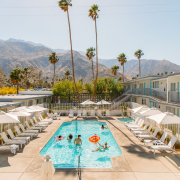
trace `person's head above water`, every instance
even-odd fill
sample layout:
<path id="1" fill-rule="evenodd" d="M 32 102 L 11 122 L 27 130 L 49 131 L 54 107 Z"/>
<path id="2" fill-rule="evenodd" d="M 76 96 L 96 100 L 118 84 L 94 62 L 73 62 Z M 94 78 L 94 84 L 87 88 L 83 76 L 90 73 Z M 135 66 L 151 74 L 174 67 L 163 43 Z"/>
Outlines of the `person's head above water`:
<path id="1" fill-rule="evenodd" d="M 63 136 L 59 135 L 59 139 L 60 138 Z"/>
<path id="2" fill-rule="evenodd" d="M 102 128 L 104 128 L 104 125 L 102 125 Z"/>
<path id="3" fill-rule="evenodd" d="M 105 142 L 106 147 L 107 146 L 107 142 Z"/>
<path id="4" fill-rule="evenodd" d="M 71 133 L 69 136 L 69 139 L 72 139 L 73 137 L 73 135 Z"/>
<path id="5" fill-rule="evenodd" d="M 78 138 L 82 137 L 80 136 L 82 135 L 78 135 Z"/>

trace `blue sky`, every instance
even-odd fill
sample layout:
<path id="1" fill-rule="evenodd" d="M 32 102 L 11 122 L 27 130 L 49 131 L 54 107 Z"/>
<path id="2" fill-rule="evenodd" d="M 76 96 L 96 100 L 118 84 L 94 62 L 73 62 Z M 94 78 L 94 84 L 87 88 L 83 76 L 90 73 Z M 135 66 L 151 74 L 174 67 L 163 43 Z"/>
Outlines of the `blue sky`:
<path id="1" fill-rule="evenodd" d="M 84 51 L 88 48 L 95 45 L 95 41 L 94 22 L 88 16 L 88 10 L 92 4 L 98 4 L 100 9 L 99 18 L 97 22 L 98 34 L 98 56 L 105 59 L 116 58 L 121 53 L 125 53 L 128 59 L 134 59 L 134 52 L 139 48 L 143 50 L 144 54 L 143 58 L 148 59 L 154 59 L 161 60 L 165 59 L 180 65 L 180 55 L 179 51 L 180 45 L 180 0 L 128 0 L 124 1 L 120 0 L 113 0 L 109 1 L 101 0 L 72 0 L 73 7 L 70 8 L 70 18 L 72 33 L 73 49 Z M 52 48 L 70 49 L 67 16 L 58 6 L 58 0 L 33 0 L 29 1 L 21 0 L 0 0 L 0 22 L 1 26 L 0 31 L 0 39 L 6 40 L 10 38 L 21 39 L 38 43 L 41 43 Z"/>

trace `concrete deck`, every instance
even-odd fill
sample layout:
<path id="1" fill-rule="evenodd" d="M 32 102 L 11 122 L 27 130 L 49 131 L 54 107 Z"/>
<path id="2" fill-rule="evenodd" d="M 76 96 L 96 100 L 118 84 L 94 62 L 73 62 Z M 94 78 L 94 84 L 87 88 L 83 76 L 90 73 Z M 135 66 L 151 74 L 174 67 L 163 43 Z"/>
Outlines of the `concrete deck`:
<path id="1" fill-rule="evenodd" d="M 122 152 L 120 156 L 111 158 L 112 164 L 112 168 L 105 168 L 101 169 L 97 168 L 89 168 L 81 169 L 81 173 L 78 177 L 77 169 L 57 169 L 54 175 L 54 180 L 77 180 L 80 178 L 82 180 L 97 180 L 101 179 L 106 180 L 117 180 L 121 179 L 126 180 L 169 180 L 176 180 L 180 179 L 180 172 L 179 167 L 174 164 L 164 156 L 169 156 L 171 160 L 175 159 L 176 164 L 180 164 L 180 162 L 175 156 L 172 152 L 157 152 L 155 155 L 136 138 L 130 131 L 125 128 L 124 124 L 118 121 L 116 116 L 112 118 L 100 118 L 99 121 L 106 122 Z M 14 155 L 7 151 L 5 152 L 0 152 L 0 180 L 41 180 L 41 168 L 44 157 L 39 154 L 40 151 L 53 135 L 63 122 L 67 122 L 72 120 L 72 118 L 65 117 L 61 117 L 61 120 L 56 120 L 50 125 L 46 129 L 43 133 L 39 133 L 39 137 L 33 140 L 15 155 Z"/>

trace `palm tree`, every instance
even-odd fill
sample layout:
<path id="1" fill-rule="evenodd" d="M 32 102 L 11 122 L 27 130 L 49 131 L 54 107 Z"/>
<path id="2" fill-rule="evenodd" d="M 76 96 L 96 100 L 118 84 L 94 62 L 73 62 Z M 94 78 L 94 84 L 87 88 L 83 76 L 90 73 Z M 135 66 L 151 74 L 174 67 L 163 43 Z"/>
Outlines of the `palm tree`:
<path id="1" fill-rule="evenodd" d="M 55 74 L 55 64 L 59 61 L 58 57 L 57 57 L 55 52 L 52 52 L 51 55 L 49 55 L 48 61 L 52 64 L 54 64 L 54 73 L 53 80 L 53 84 L 54 86 Z"/>
<path id="2" fill-rule="evenodd" d="M 28 79 L 28 77 L 27 77 L 30 72 L 28 70 L 30 69 L 27 67 L 25 67 L 22 72 L 25 76 L 26 78 L 26 83 L 25 81 L 26 85 L 26 89 L 28 89 L 28 83 L 27 85 Z"/>
<path id="3" fill-rule="evenodd" d="M 72 47 L 71 32 L 70 22 L 69 18 L 69 14 L 68 9 L 69 11 L 69 6 L 72 6 L 71 0 L 60 0 L 58 3 L 58 4 L 62 11 L 63 10 L 65 12 L 67 12 L 67 16 L 68 20 L 69 29 L 70 43 L 71 51 L 72 67 L 72 71 L 74 84 L 77 98 L 79 105 L 80 103 L 79 96 L 75 80 L 74 67 L 73 54 Z"/>
<path id="4" fill-rule="evenodd" d="M 166 70 L 165 74 L 166 76 L 168 72 Z"/>
<path id="5" fill-rule="evenodd" d="M 70 71 L 68 70 L 66 70 L 65 75 L 67 78 L 68 79 L 69 79 L 70 73 Z"/>
<path id="6" fill-rule="evenodd" d="M 137 74 L 136 76 L 138 79 L 139 74 Z"/>
<path id="7" fill-rule="evenodd" d="M 122 53 L 117 57 L 118 63 L 119 61 L 122 67 L 123 65 L 123 83 L 124 81 L 124 65 L 127 61 L 126 55 L 123 53 Z"/>
<path id="8" fill-rule="evenodd" d="M 95 55 L 94 50 L 95 52 L 95 48 L 91 47 L 87 49 L 86 52 L 86 56 L 90 61 L 91 59 L 92 65 L 92 70 L 93 78 L 94 80 L 94 76 L 93 63 L 93 58 Z"/>
<path id="9" fill-rule="evenodd" d="M 112 73 L 115 77 L 116 79 L 117 72 L 119 68 L 119 66 L 114 65 L 111 69 Z"/>
<path id="10" fill-rule="evenodd" d="M 18 90 L 19 86 L 19 81 L 20 83 L 23 78 L 22 73 L 22 72 L 18 67 L 16 68 L 10 72 L 10 78 L 11 82 L 17 85 L 17 94 L 19 94 Z"/>
<path id="11" fill-rule="evenodd" d="M 141 51 L 143 50 L 138 49 L 140 50 L 137 50 L 134 54 L 136 58 L 137 56 L 137 58 L 139 61 L 139 77 L 141 77 L 141 73 L 140 64 L 140 58 L 145 54 Z"/>
<path id="12" fill-rule="evenodd" d="M 94 99 L 95 93 L 97 80 L 98 76 L 98 60 L 97 45 L 97 31 L 96 20 L 99 16 L 98 17 L 98 12 L 101 10 L 98 9 L 98 5 L 93 4 L 95 5 L 91 6 L 91 9 L 89 9 L 89 15 L 87 15 L 95 21 L 95 27 L 96 41 L 96 79 L 94 84 L 94 88 L 92 98 L 92 102 Z"/>
<path id="13" fill-rule="evenodd" d="M 122 79 L 122 77 L 119 77 L 118 80 L 120 83 Z"/>

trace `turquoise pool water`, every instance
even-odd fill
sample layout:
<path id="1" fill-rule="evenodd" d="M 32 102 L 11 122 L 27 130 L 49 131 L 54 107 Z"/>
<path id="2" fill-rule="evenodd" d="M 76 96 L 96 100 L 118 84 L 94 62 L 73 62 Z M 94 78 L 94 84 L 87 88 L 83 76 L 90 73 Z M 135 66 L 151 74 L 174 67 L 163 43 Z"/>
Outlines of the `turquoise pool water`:
<path id="1" fill-rule="evenodd" d="M 134 122 L 134 119 L 128 118 L 119 118 L 117 119 L 121 122 Z"/>
<path id="2" fill-rule="evenodd" d="M 122 153 L 114 138 L 109 129 L 103 130 L 100 128 L 102 124 L 107 127 L 107 123 L 102 123 L 95 120 L 93 121 L 88 121 L 74 121 L 66 123 L 63 123 L 53 136 L 45 146 L 40 153 L 43 156 L 50 155 L 52 161 L 55 168 L 78 168 L 78 156 L 80 153 L 80 168 L 107 168 L 112 167 L 110 157 L 120 156 Z M 89 141 L 89 137 L 94 136 L 92 135 L 96 134 L 101 137 L 99 143 L 103 145 L 106 141 L 110 147 L 110 148 L 103 152 L 97 151 L 99 152 L 92 152 L 92 150 L 96 149 L 95 145 Z M 79 135 L 77 134 L 81 134 L 82 146 L 78 146 L 74 145 L 74 139 Z M 53 138 L 58 135 L 62 135 L 66 139 L 56 142 Z M 74 136 L 71 142 L 67 141 L 67 137 L 70 133 Z"/>

